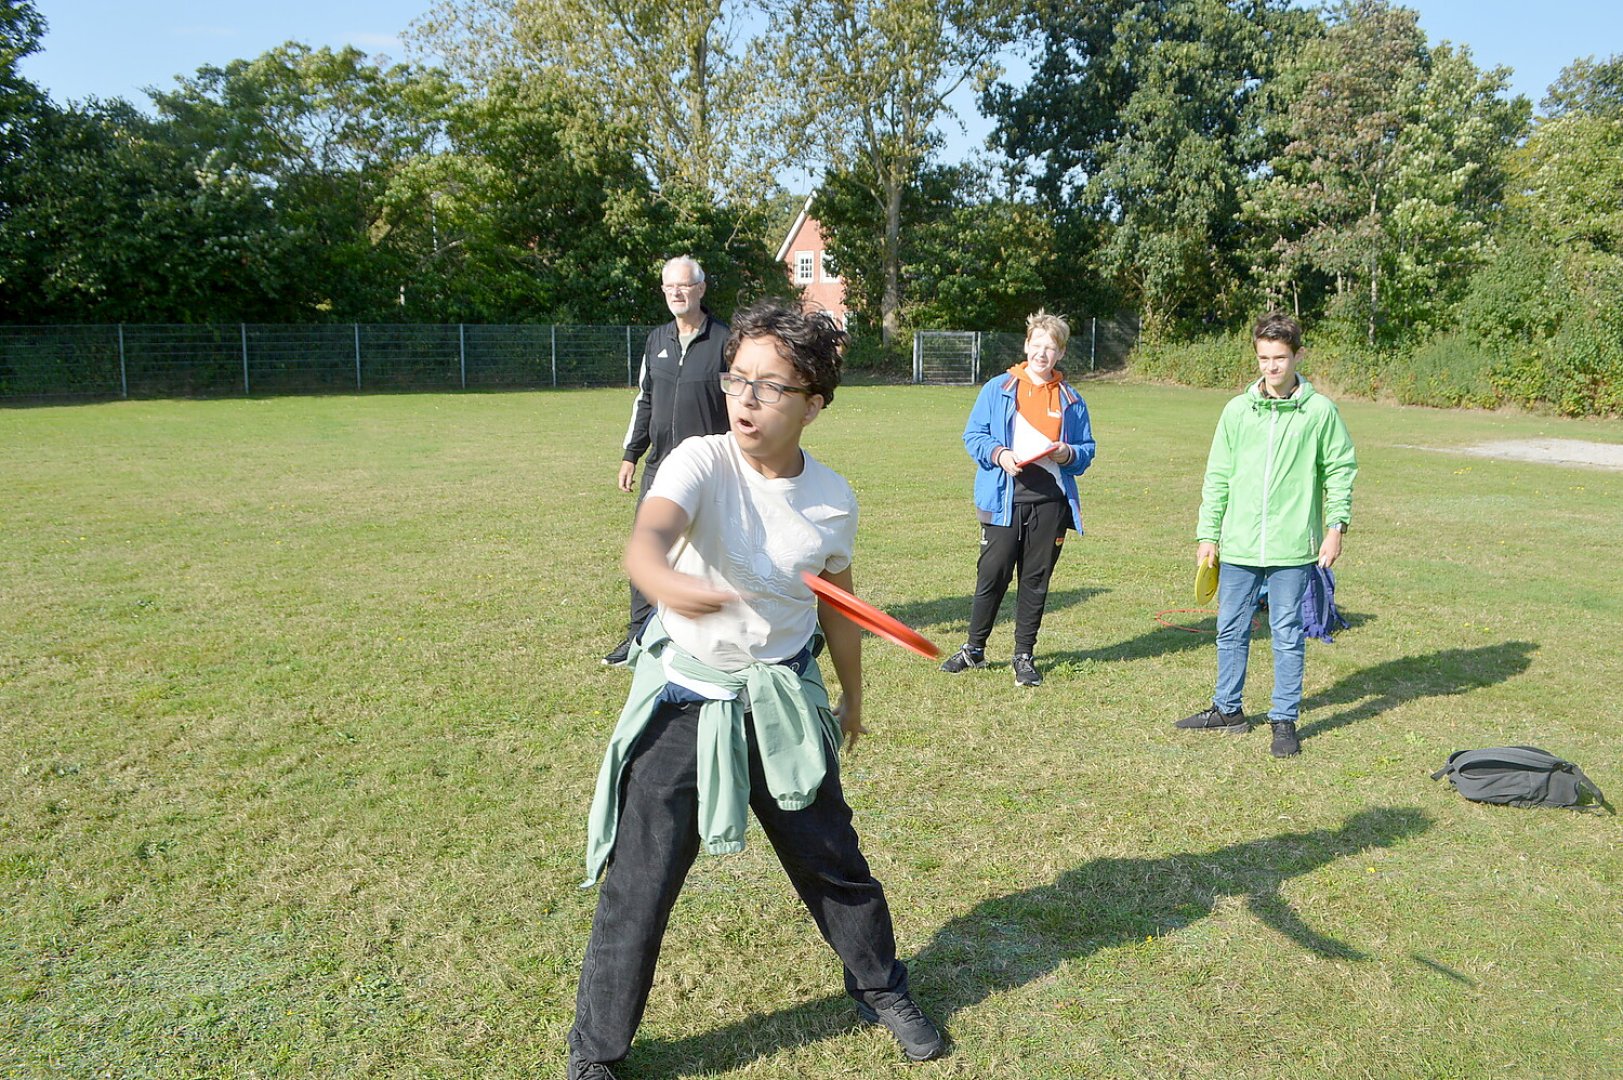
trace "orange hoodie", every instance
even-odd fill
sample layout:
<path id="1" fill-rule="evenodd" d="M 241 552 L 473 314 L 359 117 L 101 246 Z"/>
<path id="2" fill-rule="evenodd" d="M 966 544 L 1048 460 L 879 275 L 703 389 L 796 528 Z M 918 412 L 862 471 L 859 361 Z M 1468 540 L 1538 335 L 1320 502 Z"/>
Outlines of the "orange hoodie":
<path id="1" fill-rule="evenodd" d="M 1026 363 L 1022 361 L 1010 367 L 1007 372 L 1017 380 L 1015 396 L 1018 413 L 1029 425 L 1052 442 L 1058 440 L 1061 433 L 1064 405 L 1061 387 L 1065 376 L 1057 367 L 1051 370 L 1049 382 L 1042 384 L 1035 383 L 1026 372 Z"/>

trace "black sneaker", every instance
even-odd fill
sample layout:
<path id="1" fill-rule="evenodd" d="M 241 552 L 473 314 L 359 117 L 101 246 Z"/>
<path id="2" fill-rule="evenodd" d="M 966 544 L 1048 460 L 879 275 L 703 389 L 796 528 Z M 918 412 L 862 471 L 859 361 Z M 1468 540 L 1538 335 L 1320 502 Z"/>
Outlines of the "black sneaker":
<path id="1" fill-rule="evenodd" d="M 629 636 L 624 639 L 602 658 L 601 663 L 606 666 L 622 667 L 628 663 L 631 640 Z"/>
<path id="2" fill-rule="evenodd" d="M 617 1080 L 608 1066 L 599 1062 L 589 1062 L 580 1057 L 572 1047 L 569 1052 L 567 1068 L 567 1080 Z"/>
<path id="3" fill-rule="evenodd" d="M 1015 686 L 1035 687 L 1042 683 L 1042 677 L 1035 667 L 1033 656 L 1029 654 L 1015 654 L 1011 659 L 1011 665 L 1014 675 Z"/>
<path id="4" fill-rule="evenodd" d="M 1295 722 L 1271 722 L 1273 737 L 1270 749 L 1271 754 L 1276 757 L 1287 757 L 1300 754 L 1300 743 Z"/>
<path id="5" fill-rule="evenodd" d="M 1223 713 L 1213 706 L 1174 723 L 1176 728 L 1187 730 L 1220 731 L 1231 734 L 1243 734 L 1249 730 L 1249 724 L 1241 708 L 1231 713 Z"/>
<path id="6" fill-rule="evenodd" d="M 987 664 L 984 655 L 984 650 L 973 648 L 966 644 L 940 665 L 940 671 L 956 674 L 970 668 L 985 668 Z"/>
<path id="7" fill-rule="evenodd" d="M 890 1030 L 910 1060 L 920 1062 L 935 1059 L 945 1053 L 945 1044 L 938 1030 L 905 990 L 872 994 L 869 1003 L 857 1000 L 857 1011 L 860 1019 L 866 1023 L 883 1025 Z"/>

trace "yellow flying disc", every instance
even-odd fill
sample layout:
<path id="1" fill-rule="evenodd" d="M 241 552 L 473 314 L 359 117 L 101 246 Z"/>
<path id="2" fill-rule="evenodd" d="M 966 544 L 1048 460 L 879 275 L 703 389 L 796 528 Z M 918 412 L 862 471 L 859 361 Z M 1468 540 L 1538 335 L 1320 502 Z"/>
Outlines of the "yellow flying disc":
<path id="1" fill-rule="evenodd" d="M 1204 606 L 1208 605 L 1215 596 L 1218 586 L 1219 574 L 1218 567 L 1214 564 L 1202 563 L 1197 566 L 1195 578 L 1195 601 L 1197 605 Z"/>

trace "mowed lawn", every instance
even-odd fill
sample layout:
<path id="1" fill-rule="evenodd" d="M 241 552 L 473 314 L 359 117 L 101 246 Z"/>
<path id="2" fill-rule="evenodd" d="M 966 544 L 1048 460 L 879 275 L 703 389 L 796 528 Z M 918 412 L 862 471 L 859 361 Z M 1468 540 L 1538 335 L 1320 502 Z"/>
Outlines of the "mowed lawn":
<path id="1" fill-rule="evenodd" d="M 1082 486 L 1087 535 L 1066 545 L 1038 649 L 1046 685 L 1017 692 L 1008 670 L 1009 624 L 993 633 L 991 669 L 952 677 L 882 641 L 868 641 L 867 738 L 842 765 L 868 855 L 888 891 L 917 994 L 956 1044 L 945 1061 L 908 1067 L 886 1034 L 856 1024 L 838 970 L 756 830 L 744 855 L 700 860 L 674 916 L 646 1021 L 622 1077 L 1615 1077 L 1623 1074 L 1623 824 L 1606 815 L 1477 806 L 1427 778 L 1454 749 L 1528 742 L 1573 759 L 1623 802 L 1623 580 L 1615 541 L 1623 520 L 1623 473 L 1465 457 L 1447 447 L 1536 435 L 1623 442 L 1623 425 L 1345 404 L 1362 465 L 1338 597 L 1354 628 L 1309 648 L 1302 757 L 1271 760 L 1266 725 L 1241 738 L 1175 732 L 1170 722 L 1210 700 L 1212 637 L 1157 626 L 1156 612 L 1191 606 L 1193 520 L 1220 392 L 1086 382 L 1101 449 Z M 584 813 L 629 677 L 597 663 L 622 630 L 626 590 L 617 564 L 633 503 L 613 487 L 628 391 L 118 403 L 0 410 L 0 1069 L 3 1077 L 558 1077 L 595 893 L 579 889 Z M 855 573 L 859 591 L 951 649 L 965 632 L 977 539 L 960 432 L 971 388 L 847 387 L 808 434 L 807 447 L 852 480 L 864 509 Z M 1267 710 L 1269 653 L 1257 645 L 1247 709 Z"/>

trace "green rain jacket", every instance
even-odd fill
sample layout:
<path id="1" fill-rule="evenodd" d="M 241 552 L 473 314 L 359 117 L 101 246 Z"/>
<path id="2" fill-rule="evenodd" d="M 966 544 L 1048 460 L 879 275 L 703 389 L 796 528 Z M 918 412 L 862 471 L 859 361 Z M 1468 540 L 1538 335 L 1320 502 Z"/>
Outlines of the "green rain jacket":
<path id="1" fill-rule="evenodd" d="M 654 711 L 655 700 L 667 683 L 663 662 L 668 659 L 678 672 L 748 697 L 767 786 L 778 805 L 785 810 L 800 810 L 812 804 L 826 773 L 828 756 L 838 753 L 840 735 L 815 658 L 802 676 L 783 664 L 756 663 L 736 672 L 722 672 L 703 663 L 671 643 L 656 613 L 630 651 L 630 662 L 634 672 L 631 690 L 602 762 L 588 821 L 587 874 L 581 888 L 595 885 L 613 849 L 621 806 L 620 785 L 629 756 Z M 750 790 L 744 706 L 736 699 L 704 701 L 699 713 L 697 773 L 699 829 L 707 850 L 713 855 L 743 851 Z"/>
<path id="2" fill-rule="evenodd" d="M 1352 487 L 1357 470 L 1353 444 L 1335 405 L 1300 377 L 1298 389 L 1289 399 L 1265 397 L 1260 379 L 1225 405 L 1212 443 L 1205 476 L 1196 540 L 1218 543 L 1221 562 L 1247 566 L 1290 566 L 1316 562 L 1326 523 L 1351 522 Z"/>

